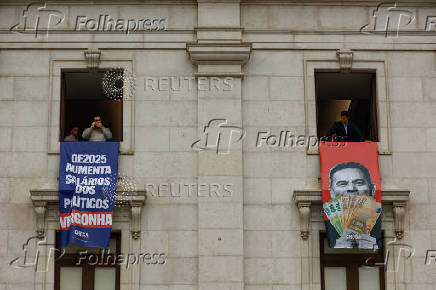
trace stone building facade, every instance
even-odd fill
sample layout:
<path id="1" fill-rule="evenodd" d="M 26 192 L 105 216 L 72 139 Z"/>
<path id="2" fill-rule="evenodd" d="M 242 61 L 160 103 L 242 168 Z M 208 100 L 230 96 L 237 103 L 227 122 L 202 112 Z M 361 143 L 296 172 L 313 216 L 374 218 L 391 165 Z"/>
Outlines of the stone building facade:
<path id="1" fill-rule="evenodd" d="M 436 189 L 436 152 L 432 144 L 436 139 L 436 3 L 430 0 L 412 1 L 383 5 L 376 1 L 200 0 L 157 1 L 50 1 L 32 11 L 24 1 L 1 1 L 0 6 L 0 175 L 0 290 L 55 289 L 54 261 L 49 259 L 48 271 L 11 267 L 8 262 L 23 254 L 22 244 L 36 232 L 50 244 L 55 244 L 55 232 L 58 228 L 56 192 L 59 167 L 59 147 L 62 106 L 62 71 L 125 68 L 134 74 L 136 91 L 122 101 L 122 138 L 119 160 L 120 174 L 134 181 L 125 206 L 116 208 L 113 229 L 121 234 L 121 252 L 128 253 L 159 251 L 167 254 L 166 265 L 137 265 L 120 269 L 120 289 L 162 290 L 223 289 L 272 290 L 321 289 L 319 233 L 324 230 L 320 208 L 320 165 L 317 149 L 258 145 L 259 132 L 278 135 L 287 130 L 297 135 L 317 136 L 316 73 L 321 71 L 342 73 L 369 72 L 375 75 L 377 130 L 384 213 L 383 226 L 386 247 L 395 258 L 399 252 L 401 259 L 389 259 L 385 276 L 386 290 L 436 289 L 435 264 L 425 265 L 427 249 L 436 248 L 436 228 L 433 193 Z M 196 147 L 204 141 L 205 126 L 217 118 L 231 131 L 217 150 L 205 150 L 208 144 Z M 126 32 L 94 28 L 105 15 L 118 19 L 142 21 L 144 30 Z M 394 239 L 415 248 L 414 256 L 408 260 L 401 255 L 401 246 L 388 244 Z M 49 257 L 49 246 L 42 246 L 41 257 Z M 174 187 L 186 185 L 181 193 L 171 194 Z M 231 141 L 237 134 L 245 135 L 240 142 Z M 144 19 L 158 19 L 146 27 Z M 33 13 L 40 15 L 38 27 Z"/>

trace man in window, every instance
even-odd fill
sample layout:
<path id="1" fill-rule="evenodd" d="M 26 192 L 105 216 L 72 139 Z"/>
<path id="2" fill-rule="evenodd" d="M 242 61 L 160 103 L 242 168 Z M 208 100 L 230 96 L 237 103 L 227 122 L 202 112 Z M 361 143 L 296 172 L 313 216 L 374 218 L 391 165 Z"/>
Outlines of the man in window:
<path id="1" fill-rule="evenodd" d="M 79 131 L 78 127 L 72 127 L 70 131 L 70 135 L 66 136 L 64 139 L 65 142 L 73 142 L 78 141 L 78 135 Z"/>
<path id="2" fill-rule="evenodd" d="M 109 128 L 105 128 L 102 123 L 101 117 L 99 116 L 95 116 L 90 128 L 86 128 L 83 133 L 82 136 L 83 139 L 91 141 L 106 141 L 112 138 L 112 134 Z"/>
<path id="3" fill-rule="evenodd" d="M 348 111 L 341 111 L 341 120 L 334 123 L 330 130 L 328 131 L 327 136 L 336 138 L 340 141 L 345 142 L 360 142 L 365 141 L 365 138 L 360 130 L 355 123 L 350 120 L 350 115 Z"/>

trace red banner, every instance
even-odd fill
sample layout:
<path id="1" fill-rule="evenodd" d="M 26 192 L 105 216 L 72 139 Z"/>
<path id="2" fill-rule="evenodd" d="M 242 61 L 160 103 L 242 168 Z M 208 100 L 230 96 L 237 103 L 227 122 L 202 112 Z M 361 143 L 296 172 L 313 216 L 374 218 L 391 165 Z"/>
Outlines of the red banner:
<path id="1" fill-rule="evenodd" d="M 319 146 L 323 205 L 324 215 L 330 248 L 354 248 L 377 249 L 381 247 L 381 205 L 380 176 L 377 149 L 377 142 L 349 142 L 343 143 L 329 142 L 321 142 Z"/>

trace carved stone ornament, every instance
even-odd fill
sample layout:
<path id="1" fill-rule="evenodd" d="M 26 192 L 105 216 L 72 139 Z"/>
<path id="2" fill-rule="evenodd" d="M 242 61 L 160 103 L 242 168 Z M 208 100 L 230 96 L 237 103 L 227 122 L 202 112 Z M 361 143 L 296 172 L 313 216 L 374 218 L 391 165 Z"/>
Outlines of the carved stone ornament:
<path id="1" fill-rule="evenodd" d="M 195 76 L 243 77 L 243 74 L 239 68 L 249 60 L 251 51 L 251 44 L 245 43 L 193 43 L 187 45 L 187 49 L 191 62 L 196 65 L 203 66 L 211 66 L 216 68 L 216 65 L 223 65 L 229 67 L 238 67 L 237 71 L 223 71 L 219 70 L 217 71 L 197 72 Z"/>
<path id="2" fill-rule="evenodd" d="M 299 202 L 297 205 L 299 210 L 300 218 L 300 232 L 301 238 L 305 240 L 309 238 L 310 215 L 311 211 L 311 202 Z"/>
<path id="3" fill-rule="evenodd" d="M 98 69 L 100 61 L 101 52 L 102 51 L 97 48 L 88 48 L 84 53 L 85 58 L 87 62 L 87 68 L 94 71 Z"/>
<path id="4" fill-rule="evenodd" d="M 342 72 L 351 72 L 352 66 L 353 56 L 353 52 L 350 50 L 338 50 L 336 53 L 337 57 L 339 61 L 339 65 L 341 73 Z"/>

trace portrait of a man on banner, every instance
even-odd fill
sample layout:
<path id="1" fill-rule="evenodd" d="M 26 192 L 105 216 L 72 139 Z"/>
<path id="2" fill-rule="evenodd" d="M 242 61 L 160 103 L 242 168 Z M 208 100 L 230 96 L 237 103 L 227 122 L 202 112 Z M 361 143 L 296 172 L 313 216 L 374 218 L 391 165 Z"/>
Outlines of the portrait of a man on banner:
<path id="1" fill-rule="evenodd" d="M 331 147 L 325 144 L 320 145 L 321 163 L 321 172 L 323 188 L 323 210 L 329 244 L 331 248 L 348 248 L 377 249 L 381 248 L 381 213 L 380 180 L 376 147 L 374 142 L 351 142 L 343 147 Z"/>

